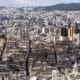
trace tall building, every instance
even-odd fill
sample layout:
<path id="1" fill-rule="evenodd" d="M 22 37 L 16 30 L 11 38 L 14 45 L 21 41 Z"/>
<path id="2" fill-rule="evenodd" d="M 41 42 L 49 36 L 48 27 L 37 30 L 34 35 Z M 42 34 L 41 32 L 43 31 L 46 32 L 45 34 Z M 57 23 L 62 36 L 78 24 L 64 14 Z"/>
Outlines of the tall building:
<path id="1" fill-rule="evenodd" d="M 68 28 L 68 37 L 70 41 L 73 41 L 73 34 L 75 34 L 76 30 L 74 26 L 72 26 Z"/>
<path id="2" fill-rule="evenodd" d="M 61 36 L 66 37 L 68 36 L 68 32 L 67 28 L 61 28 Z"/>
<path id="3" fill-rule="evenodd" d="M 67 39 L 68 35 L 68 29 L 64 27 L 60 28 L 60 40 L 63 41 Z"/>
<path id="4" fill-rule="evenodd" d="M 47 27 L 42 27 L 42 33 L 40 34 L 43 34 L 43 37 L 42 37 L 44 41 L 49 42 L 53 41 L 54 37 L 53 33 L 54 35 L 54 28 L 51 26 L 45 26 Z"/>

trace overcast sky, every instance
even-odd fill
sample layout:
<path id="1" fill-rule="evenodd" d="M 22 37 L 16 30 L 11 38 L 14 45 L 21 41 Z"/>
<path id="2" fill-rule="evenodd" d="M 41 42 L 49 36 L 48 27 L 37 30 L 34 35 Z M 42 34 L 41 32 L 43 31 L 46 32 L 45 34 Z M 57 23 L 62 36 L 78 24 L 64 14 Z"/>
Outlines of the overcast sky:
<path id="1" fill-rule="evenodd" d="M 33 6 L 41 6 L 54 5 L 60 3 L 76 3 L 80 2 L 80 0 L 0 0 L 0 6 L 14 7 L 20 7 Z"/>

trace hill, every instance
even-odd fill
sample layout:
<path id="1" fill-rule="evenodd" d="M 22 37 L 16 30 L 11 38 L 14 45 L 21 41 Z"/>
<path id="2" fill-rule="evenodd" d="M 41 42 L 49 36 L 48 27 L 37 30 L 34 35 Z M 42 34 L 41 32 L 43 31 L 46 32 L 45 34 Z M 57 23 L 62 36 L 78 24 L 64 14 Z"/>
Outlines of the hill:
<path id="1" fill-rule="evenodd" d="M 46 7 L 44 7 L 42 8 L 49 11 L 52 10 L 60 10 L 73 11 L 80 11 L 80 3 L 70 3 L 68 4 L 59 4 Z"/>

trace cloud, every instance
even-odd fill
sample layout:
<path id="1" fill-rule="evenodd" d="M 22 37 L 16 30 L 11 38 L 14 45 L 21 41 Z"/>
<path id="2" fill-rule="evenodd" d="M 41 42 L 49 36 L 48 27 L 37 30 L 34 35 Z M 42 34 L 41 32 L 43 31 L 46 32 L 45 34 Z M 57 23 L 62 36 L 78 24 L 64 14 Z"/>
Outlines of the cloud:
<path id="1" fill-rule="evenodd" d="M 24 5 L 27 1 L 28 0 L 15 0 L 16 3 L 19 3 Z"/>
<path id="2" fill-rule="evenodd" d="M 13 5 L 16 6 L 26 6 L 26 5 L 28 2 L 28 0 L 12 0 Z"/>

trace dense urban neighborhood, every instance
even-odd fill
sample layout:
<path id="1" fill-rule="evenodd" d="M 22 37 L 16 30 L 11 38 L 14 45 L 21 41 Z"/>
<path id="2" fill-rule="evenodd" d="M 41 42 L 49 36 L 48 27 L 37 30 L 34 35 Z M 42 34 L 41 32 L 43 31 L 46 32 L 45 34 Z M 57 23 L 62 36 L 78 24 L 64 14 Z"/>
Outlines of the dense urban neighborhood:
<path id="1" fill-rule="evenodd" d="M 0 7 L 0 80 L 80 80 L 80 11 L 68 11 L 62 10 L 64 11 L 55 10 L 51 10 L 49 11 L 42 8 L 27 7 L 19 8 L 4 7 Z"/>

